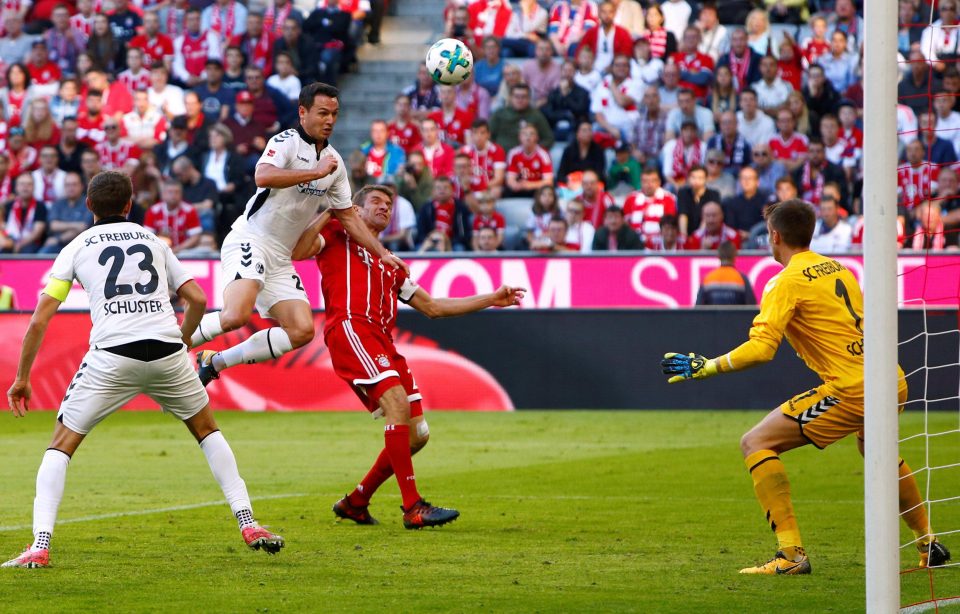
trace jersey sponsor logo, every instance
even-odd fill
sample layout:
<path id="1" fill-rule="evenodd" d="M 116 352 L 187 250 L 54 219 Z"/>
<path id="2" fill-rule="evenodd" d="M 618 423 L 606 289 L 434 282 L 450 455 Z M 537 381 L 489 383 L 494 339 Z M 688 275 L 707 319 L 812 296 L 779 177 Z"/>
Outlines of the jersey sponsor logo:
<path id="1" fill-rule="evenodd" d="M 322 196 L 328 191 L 327 188 L 320 189 L 311 187 L 311 183 L 302 183 L 297 185 L 297 188 L 300 193 L 313 195 L 318 196 Z"/>
<path id="2" fill-rule="evenodd" d="M 267 151 L 267 157 L 271 157 L 275 156 L 276 151 L 272 149 L 271 149 Z"/>
<path id="3" fill-rule="evenodd" d="M 303 162 L 307 162 L 308 164 L 310 161 L 308 159 L 301 156 L 297 155 L 297 159 Z"/>

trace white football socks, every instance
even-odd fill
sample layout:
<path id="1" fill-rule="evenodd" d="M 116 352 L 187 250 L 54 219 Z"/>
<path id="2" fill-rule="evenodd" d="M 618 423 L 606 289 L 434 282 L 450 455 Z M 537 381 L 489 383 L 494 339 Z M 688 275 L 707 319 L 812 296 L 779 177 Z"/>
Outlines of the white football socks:
<path id="1" fill-rule="evenodd" d="M 203 344 L 212 340 L 216 337 L 223 333 L 222 327 L 220 321 L 220 311 L 215 311 L 204 314 L 197 328 L 191 336 L 192 347 L 196 348 Z"/>
<path id="2" fill-rule="evenodd" d="M 241 343 L 217 353 L 212 360 L 214 368 L 218 371 L 240 364 L 251 364 L 277 358 L 294 349 L 286 332 L 281 327 L 273 327 L 257 332 Z"/>
<path id="3" fill-rule="evenodd" d="M 67 454 L 55 449 L 47 449 L 44 455 L 37 474 L 33 521 L 33 531 L 35 539 L 32 549 L 40 549 L 49 548 L 49 541 L 53 531 L 59 506 L 64 492 L 66 473 L 70 458 Z"/>
<path id="4" fill-rule="evenodd" d="M 244 481 L 240 476 L 234 454 L 228 443 L 220 431 L 215 431 L 204 438 L 200 444 L 212 472 L 223 492 L 228 503 L 241 525 L 241 529 L 245 527 L 244 520 L 249 524 L 254 524 L 249 496 Z M 245 514 L 239 513 L 245 510 L 249 513 Z"/>

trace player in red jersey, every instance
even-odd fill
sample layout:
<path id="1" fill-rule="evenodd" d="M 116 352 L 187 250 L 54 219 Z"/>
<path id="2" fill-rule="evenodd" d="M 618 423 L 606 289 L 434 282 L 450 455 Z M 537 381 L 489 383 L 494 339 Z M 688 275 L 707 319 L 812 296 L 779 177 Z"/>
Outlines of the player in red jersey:
<path id="1" fill-rule="evenodd" d="M 502 194 L 507 164 L 505 151 L 502 147 L 490 140 L 490 131 L 488 121 L 481 119 L 474 121 L 471 127 L 471 143 L 461 148 L 458 153 L 465 154 L 470 157 L 474 173 L 485 173 L 487 180 L 486 184 L 490 194 L 495 198 L 499 198 Z"/>
<path id="2" fill-rule="evenodd" d="M 677 207 L 675 197 L 661 187 L 661 181 L 658 169 L 647 167 L 641 175 L 641 190 L 631 193 L 624 203 L 624 215 L 629 225 L 640 234 L 648 248 L 653 248 L 656 244 L 660 234 L 660 221 L 666 215 L 677 216 Z"/>
<path id="3" fill-rule="evenodd" d="M 406 94 L 399 94 L 394 101 L 395 118 L 388 123 L 388 134 L 390 141 L 398 145 L 408 154 L 418 148 L 422 141 L 420 129 L 412 115 L 410 99 Z"/>
<path id="4" fill-rule="evenodd" d="M 318 221 L 302 235 L 293 253 L 294 258 L 304 258 L 319 252 L 316 259 L 321 272 L 321 287 L 326 307 L 325 339 L 335 372 L 351 386 L 371 413 L 385 418 L 384 447 L 373 466 L 354 491 L 336 503 L 333 508 L 335 515 L 363 524 L 377 524 L 367 509 L 376 488 L 396 474 L 403 500 L 403 525 L 409 529 L 446 524 L 460 516 L 456 510 L 432 506 L 419 495 L 413 473 L 412 456 L 426 444 L 430 432 L 422 414 L 421 395 L 403 356 L 398 353 L 392 339 L 399 299 L 431 318 L 462 315 L 495 306 L 506 307 L 519 304 L 526 290 L 503 286 L 493 293 L 458 299 L 434 299 L 409 278 L 405 270 L 383 265 L 379 258 L 354 242 L 337 221 L 326 222 L 329 218 Z M 371 185 L 362 188 L 352 198 L 360 216 L 374 234 L 379 234 L 391 222 L 394 192 L 387 186 Z"/>

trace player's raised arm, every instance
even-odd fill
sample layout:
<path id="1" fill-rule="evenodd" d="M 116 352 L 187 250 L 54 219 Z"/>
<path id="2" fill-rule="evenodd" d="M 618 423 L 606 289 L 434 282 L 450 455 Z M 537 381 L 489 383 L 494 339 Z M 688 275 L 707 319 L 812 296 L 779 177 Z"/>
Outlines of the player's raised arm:
<path id="1" fill-rule="evenodd" d="M 10 409 L 16 417 L 22 417 L 29 409 L 29 403 L 32 393 L 30 382 L 30 375 L 32 367 L 42 343 L 49 322 L 61 304 L 62 300 L 49 294 L 51 286 L 57 286 L 57 292 L 61 292 L 64 299 L 69 289 L 70 283 L 51 279 L 51 283 L 38 300 L 38 304 L 32 316 L 23 340 L 17 371 L 16 379 L 8 391 L 7 395 Z M 65 283 L 67 290 L 62 290 Z"/>
<path id="2" fill-rule="evenodd" d="M 325 177 L 337 171 L 339 163 L 337 157 L 330 155 L 326 155 L 321 158 L 316 167 L 304 170 L 283 168 L 267 162 L 262 162 L 257 165 L 255 172 L 255 183 L 258 188 L 281 189 L 291 187 L 303 183 L 308 183 Z M 269 154 L 272 143 L 268 143 L 267 156 Z"/>
<path id="3" fill-rule="evenodd" d="M 332 215 L 328 209 L 317 217 L 303 233 L 300 237 L 291 254 L 291 259 L 295 261 L 306 260 L 314 257 L 322 250 L 325 245 L 325 239 L 319 234 L 330 220 Z"/>
<path id="4" fill-rule="evenodd" d="M 347 208 L 332 210 L 349 236 L 364 248 L 378 256 L 382 262 L 395 268 L 403 268 L 409 275 L 409 267 L 404 261 L 387 250 L 374 235 L 352 206 Z"/>
<path id="5" fill-rule="evenodd" d="M 413 286 L 416 290 L 408 301 L 413 308 L 432 319 L 459 316 L 483 310 L 492 307 L 507 307 L 519 305 L 524 297 L 526 290 L 521 288 L 502 286 L 492 293 L 482 294 L 461 298 L 435 298 L 421 288 Z M 401 298 L 404 298 L 404 292 L 409 286 L 405 283 L 405 288 L 401 288 Z"/>

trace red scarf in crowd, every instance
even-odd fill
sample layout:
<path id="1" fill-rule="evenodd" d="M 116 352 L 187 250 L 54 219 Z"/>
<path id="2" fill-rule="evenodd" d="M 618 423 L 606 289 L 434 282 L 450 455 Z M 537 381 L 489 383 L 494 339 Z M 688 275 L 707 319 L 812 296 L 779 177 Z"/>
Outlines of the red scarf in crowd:
<path id="1" fill-rule="evenodd" d="M 6 222 L 6 231 L 8 235 L 17 239 L 22 239 L 25 232 L 33 226 L 36 211 L 37 201 L 31 198 L 25 206 L 21 198 L 17 198 L 14 202 L 10 213 Z"/>
<path id="2" fill-rule="evenodd" d="M 282 35 L 282 26 L 284 22 L 289 16 L 293 5 L 288 1 L 285 7 L 278 11 L 274 2 L 265 12 L 263 20 L 263 25 L 264 31 L 269 32 L 278 37 Z"/>
<path id="3" fill-rule="evenodd" d="M 685 160 L 685 152 L 686 148 L 681 139 L 677 138 L 673 154 L 673 170 L 675 179 L 684 179 L 691 167 L 701 165 L 701 143 L 698 138 L 691 146 L 693 149 L 689 161 Z"/>
<path id="4" fill-rule="evenodd" d="M 824 182 L 824 167 L 820 168 L 816 179 L 812 178 L 811 162 L 806 162 L 803 167 L 803 171 L 801 183 L 801 189 L 803 198 L 814 204 L 819 204 L 823 192 Z"/>
<path id="5" fill-rule="evenodd" d="M 218 34 L 223 39 L 229 39 L 233 34 L 235 30 L 235 0 L 231 0 L 226 8 L 226 15 L 224 19 L 223 15 L 224 9 L 218 3 L 212 6 L 210 29 Z"/>
<path id="6" fill-rule="evenodd" d="M 746 81 L 751 58 L 751 50 L 748 46 L 742 58 L 738 58 L 732 50 L 729 54 L 730 68 L 734 78 L 734 85 L 738 93 L 741 93 L 748 84 Z"/>

